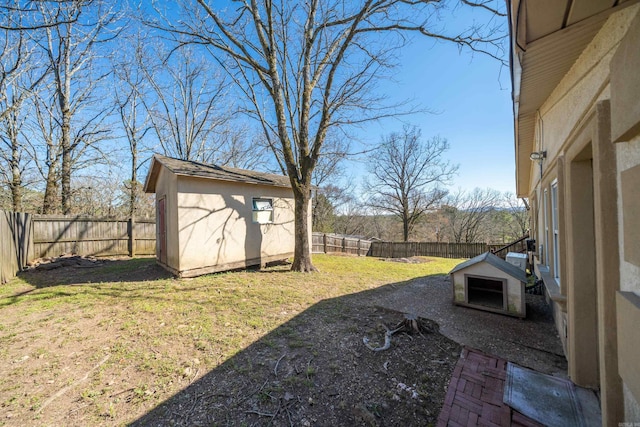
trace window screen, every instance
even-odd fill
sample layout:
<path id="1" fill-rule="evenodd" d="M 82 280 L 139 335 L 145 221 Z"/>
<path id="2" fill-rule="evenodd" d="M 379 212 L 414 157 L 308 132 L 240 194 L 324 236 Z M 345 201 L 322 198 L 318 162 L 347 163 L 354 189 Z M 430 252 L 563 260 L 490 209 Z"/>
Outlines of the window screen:
<path id="1" fill-rule="evenodd" d="M 253 212 L 252 219 L 254 223 L 264 224 L 268 224 L 273 222 L 273 203 L 272 199 L 262 198 L 254 198 L 252 201 L 252 208 Z"/>
<path id="2" fill-rule="evenodd" d="M 271 199 L 254 198 L 253 201 L 253 210 L 256 211 L 260 211 L 273 210 L 272 201 Z"/>

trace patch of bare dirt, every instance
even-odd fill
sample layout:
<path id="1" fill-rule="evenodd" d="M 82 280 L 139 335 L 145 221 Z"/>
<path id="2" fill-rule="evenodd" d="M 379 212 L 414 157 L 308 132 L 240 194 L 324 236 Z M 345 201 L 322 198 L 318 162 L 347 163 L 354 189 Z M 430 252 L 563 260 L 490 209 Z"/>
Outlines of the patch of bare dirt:
<path id="1" fill-rule="evenodd" d="M 392 335 L 389 350 L 372 351 L 362 340 L 368 338 L 371 347 L 378 348 L 384 345 L 386 329 L 404 321 L 402 313 L 362 304 L 358 296 L 325 301 L 311 308 L 258 341 L 134 423 L 140 425 L 278 425 L 306 426 L 367 425 L 371 426 L 428 425 L 436 422 L 451 374 L 461 350 L 459 345 L 439 334 L 437 324 L 422 318 L 416 319 L 422 333 L 399 332 Z"/>

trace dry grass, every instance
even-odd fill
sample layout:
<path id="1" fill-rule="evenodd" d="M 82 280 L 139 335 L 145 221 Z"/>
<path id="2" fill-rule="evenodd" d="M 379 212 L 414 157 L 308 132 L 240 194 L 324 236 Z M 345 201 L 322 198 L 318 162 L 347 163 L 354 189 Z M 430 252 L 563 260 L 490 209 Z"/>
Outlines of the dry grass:
<path id="1" fill-rule="evenodd" d="M 125 423 L 135 419 L 287 321 L 320 301 L 429 275 L 445 274 L 461 261 L 435 258 L 420 264 L 388 262 L 371 258 L 317 255 L 313 262 L 321 271 L 315 275 L 289 272 L 286 267 L 275 267 L 260 271 L 243 271 L 219 274 L 186 280 L 169 278 L 156 267 L 152 258 L 115 262 L 96 269 L 69 269 L 23 274 L 0 289 L 0 425 L 63 424 L 87 425 Z"/>

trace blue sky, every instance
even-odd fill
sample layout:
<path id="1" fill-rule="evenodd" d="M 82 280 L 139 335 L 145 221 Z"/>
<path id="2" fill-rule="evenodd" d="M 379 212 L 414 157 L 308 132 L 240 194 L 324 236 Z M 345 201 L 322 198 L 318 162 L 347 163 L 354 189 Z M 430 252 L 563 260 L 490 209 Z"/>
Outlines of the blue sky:
<path id="1" fill-rule="evenodd" d="M 455 191 L 458 187 L 468 190 L 478 187 L 515 192 L 515 174 L 513 136 L 513 117 L 511 97 L 511 86 L 508 67 L 502 67 L 498 61 L 481 54 L 472 54 L 468 51 L 459 52 L 457 47 L 452 44 L 436 43 L 426 39 L 416 39 L 410 46 L 404 49 L 394 82 L 389 81 L 379 89 L 390 96 L 390 102 L 412 98 L 436 114 L 417 114 L 404 120 L 421 128 L 424 139 L 439 135 L 449 141 L 450 149 L 444 156 L 452 162 L 459 164 L 459 172 L 450 189 Z M 368 130 L 359 133 L 360 138 L 369 143 L 379 142 L 381 136 L 401 129 L 403 124 L 395 120 L 387 120 L 379 124 L 369 126 Z"/>
<path id="2" fill-rule="evenodd" d="M 515 174 L 513 136 L 513 119 L 509 70 L 493 58 L 464 49 L 460 51 L 456 45 L 442 42 L 438 43 L 426 37 L 414 36 L 413 40 L 400 53 L 393 80 L 384 80 L 378 86 L 379 94 L 388 96 L 389 105 L 411 99 L 435 114 L 423 113 L 403 118 L 404 122 L 420 127 L 424 139 L 437 135 L 449 140 L 450 149 L 445 155 L 446 159 L 459 166 L 458 174 L 450 187 L 451 192 L 458 189 L 471 190 L 476 187 L 515 192 Z M 377 123 L 367 123 L 364 130 L 354 130 L 355 135 L 369 148 L 380 141 L 382 136 L 401 129 L 404 123 L 396 119 L 388 119 Z M 444 21 L 440 23 L 450 33 L 467 28 L 475 19 L 486 20 L 487 14 L 474 9 L 461 8 L 443 13 Z M 349 171 L 345 180 L 360 184 L 366 175 L 365 162 L 351 159 L 345 168 Z"/>

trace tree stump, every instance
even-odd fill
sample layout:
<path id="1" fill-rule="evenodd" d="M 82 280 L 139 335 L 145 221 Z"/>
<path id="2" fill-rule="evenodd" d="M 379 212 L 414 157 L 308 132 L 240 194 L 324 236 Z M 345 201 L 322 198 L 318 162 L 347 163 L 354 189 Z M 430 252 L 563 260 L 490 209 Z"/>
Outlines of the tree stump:
<path id="1" fill-rule="evenodd" d="M 363 342 L 367 348 L 373 351 L 383 351 L 389 349 L 391 345 L 391 336 L 399 332 L 404 332 L 410 334 L 418 334 L 422 335 L 422 331 L 417 316 L 413 313 L 404 313 L 404 319 L 392 330 L 385 325 L 381 325 L 385 328 L 385 341 L 383 347 L 374 347 L 369 344 L 369 340 L 367 337 L 363 337 Z"/>

